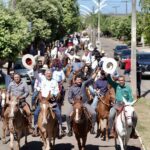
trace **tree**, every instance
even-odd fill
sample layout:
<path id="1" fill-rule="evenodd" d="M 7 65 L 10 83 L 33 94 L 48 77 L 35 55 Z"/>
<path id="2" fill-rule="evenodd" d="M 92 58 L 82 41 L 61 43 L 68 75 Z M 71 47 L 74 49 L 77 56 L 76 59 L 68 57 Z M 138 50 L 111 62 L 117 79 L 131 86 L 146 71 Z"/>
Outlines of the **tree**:
<path id="1" fill-rule="evenodd" d="M 62 0 L 61 5 L 62 3 L 63 13 L 62 11 L 63 17 L 62 25 L 64 32 L 65 32 L 69 34 L 75 32 L 76 30 L 77 32 L 80 24 L 79 9 L 77 2 L 77 0 Z"/>
<path id="2" fill-rule="evenodd" d="M 21 51 L 22 50 L 31 42 L 32 38 L 30 35 L 28 28 L 28 23 L 26 19 L 18 12 L 13 12 L 6 9 L 1 6 L 0 9 L 0 59 L 7 60 L 14 60 L 18 55 Z"/>

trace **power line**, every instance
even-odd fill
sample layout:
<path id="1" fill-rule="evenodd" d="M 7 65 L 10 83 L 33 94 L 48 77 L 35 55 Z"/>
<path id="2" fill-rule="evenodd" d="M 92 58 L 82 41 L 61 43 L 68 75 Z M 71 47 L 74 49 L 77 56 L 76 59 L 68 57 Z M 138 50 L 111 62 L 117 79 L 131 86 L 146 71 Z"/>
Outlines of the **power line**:
<path id="1" fill-rule="evenodd" d="M 117 9 L 121 6 L 113 6 L 112 8 L 116 9 L 115 10 L 115 14 L 119 13 L 118 12 Z"/>
<path id="2" fill-rule="evenodd" d="M 125 0 L 121 2 L 125 3 L 126 9 L 126 16 L 128 13 L 128 2 L 130 1 L 126 0 Z"/>

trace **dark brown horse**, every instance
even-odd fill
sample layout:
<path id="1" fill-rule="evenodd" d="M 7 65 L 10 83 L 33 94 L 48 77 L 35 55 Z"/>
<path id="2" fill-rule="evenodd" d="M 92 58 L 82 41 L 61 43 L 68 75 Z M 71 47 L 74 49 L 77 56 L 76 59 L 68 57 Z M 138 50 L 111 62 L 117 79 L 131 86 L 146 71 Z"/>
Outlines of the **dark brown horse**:
<path id="1" fill-rule="evenodd" d="M 74 134 L 75 132 L 75 135 L 78 145 L 79 150 L 85 150 L 85 147 L 87 139 L 87 135 L 90 130 L 91 126 L 91 123 L 89 117 L 88 110 L 87 112 L 86 108 L 84 108 L 82 101 L 80 99 L 76 99 L 74 104 L 73 107 L 73 113 L 72 117 L 73 119 L 72 123 Z"/>
<path id="2" fill-rule="evenodd" d="M 104 139 L 102 140 L 107 140 L 108 138 L 108 121 L 109 113 L 111 106 L 111 102 L 112 104 L 115 100 L 115 92 L 114 90 L 110 85 L 107 92 L 105 95 L 106 96 L 101 96 L 100 95 L 98 104 L 97 109 L 97 120 L 98 126 L 97 137 L 100 136 Z"/>

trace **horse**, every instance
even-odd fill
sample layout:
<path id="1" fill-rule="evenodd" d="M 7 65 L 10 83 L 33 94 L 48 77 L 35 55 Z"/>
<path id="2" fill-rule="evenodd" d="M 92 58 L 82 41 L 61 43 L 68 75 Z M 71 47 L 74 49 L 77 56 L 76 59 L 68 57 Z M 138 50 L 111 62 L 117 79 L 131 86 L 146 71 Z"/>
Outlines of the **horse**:
<path id="1" fill-rule="evenodd" d="M 115 92 L 113 88 L 109 85 L 108 88 L 108 90 L 104 96 L 99 96 L 99 101 L 96 109 L 97 113 L 97 125 L 98 123 L 97 128 L 98 128 L 97 131 L 97 135 L 96 137 L 102 136 L 100 137 L 104 139 L 102 140 L 108 140 L 108 123 L 109 113 L 111 106 L 111 102 L 112 104 L 115 100 Z"/>
<path id="2" fill-rule="evenodd" d="M 3 114 L 5 109 L 6 99 L 6 91 L 7 93 L 6 89 L 0 89 L 0 115 L 3 120 Z"/>
<path id="3" fill-rule="evenodd" d="M 16 98 L 17 97 L 11 96 L 11 100 L 7 103 L 8 105 L 8 106 L 5 111 L 4 113 L 3 126 L 3 135 L 2 139 L 4 144 L 6 143 L 6 135 L 5 130 L 6 132 L 7 125 L 8 123 L 8 127 L 10 132 L 10 149 L 13 150 L 14 148 L 14 134 L 16 134 L 17 143 L 17 147 L 15 149 L 19 150 L 20 148 L 20 140 L 23 134 L 24 134 L 25 138 L 25 144 L 27 144 L 28 125 L 28 121 L 27 119 L 20 108 L 19 107 L 19 103 Z"/>
<path id="4" fill-rule="evenodd" d="M 91 128 L 91 123 L 88 111 L 86 109 L 83 105 L 82 101 L 80 99 L 76 99 L 74 105 L 73 103 L 73 108 L 72 123 L 73 130 L 77 141 L 79 150 L 85 150 L 86 141 L 87 139 L 87 135 Z M 81 143 L 82 141 L 82 145 Z"/>
<path id="5" fill-rule="evenodd" d="M 50 104 L 48 100 L 44 100 L 40 102 L 40 111 L 38 119 L 38 126 L 40 134 L 41 137 L 44 144 L 44 146 L 45 150 L 49 150 L 50 148 L 53 149 L 55 145 L 55 141 L 58 131 L 58 122 L 55 115 L 50 106 Z"/>
<path id="6" fill-rule="evenodd" d="M 122 107 L 121 112 L 118 113 L 115 119 L 115 130 L 117 134 L 117 136 L 116 138 L 115 136 L 115 145 L 117 149 L 117 137 L 118 137 L 119 142 L 120 144 L 121 150 L 126 150 L 127 148 L 127 144 L 130 138 L 131 132 L 132 134 L 133 122 L 132 120 L 133 114 L 135 111 L 132 105 L 137 101 L 133 101 L 132 103 L 128 102 L 123 98 L 124 104 L 126 104 Z"/>

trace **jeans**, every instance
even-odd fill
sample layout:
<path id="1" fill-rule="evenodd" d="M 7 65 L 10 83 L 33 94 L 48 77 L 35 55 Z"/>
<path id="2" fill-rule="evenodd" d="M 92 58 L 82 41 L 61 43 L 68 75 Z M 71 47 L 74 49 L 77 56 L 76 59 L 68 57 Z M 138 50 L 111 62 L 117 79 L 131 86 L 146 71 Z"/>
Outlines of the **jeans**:
<path id="1" fill-rule="evenodd" d="M 90 85 L 89 88 L 90 92 L 92 96 L 95 96 L 95 91 L 92 85 Z"/>
<path id="2" fill-rule="evenodd" d="M 97 106 L 99 100 L 98 97 L 99 96 L 95 96 L 91 105 L 91 107 L 95 110 Z"/>
<path id="3" fill-rule="evenodd" d="M 35 103 L 36 97 L 37 97 L 39 93 L 40 92 L 36 90 L 33 92 L 32 99 L 32 103 L 31 101 L 32 107 Z"/>
<path id="4" fill-rule="evenodd" d="M 53 108 L 54 113 L 56 114 L 56 118 L 57 118 L 59 124 L 62 125 L 62 121 L 61 112 L 58 106 L 58 104 L 56 108 Z M 38 121 L 38 117 L 40 112 L 40 105 L 38 105 L 34 113 L 34 126 L 36 126 Z"/>

